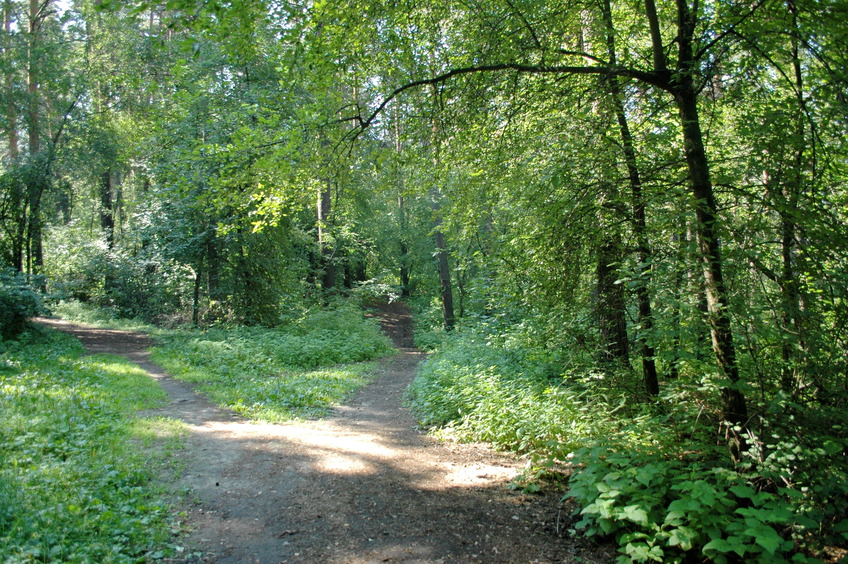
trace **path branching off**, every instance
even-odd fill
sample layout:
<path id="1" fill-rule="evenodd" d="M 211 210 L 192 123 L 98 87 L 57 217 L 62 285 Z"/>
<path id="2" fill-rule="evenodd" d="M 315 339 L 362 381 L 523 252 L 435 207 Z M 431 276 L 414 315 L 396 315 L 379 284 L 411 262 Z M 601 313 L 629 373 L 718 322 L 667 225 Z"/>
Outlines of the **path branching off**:
<path id="1" fill-rule="evenodd" d="M 376 379 L 327 419 L 279 425 L 251 423 L 210 403 L 188 385 L 171 378 L 148 359 L 149 338 L 140 333 L 89 328 L 53 320 L 44 323 L 76 335 L 90 353 L 122 354 L 138 364 L 162 385 L 173 401 L 154 414 L 183 420 L 191 432 L 181 455 L 185 467 L 173 488 L 189 492 L 185 500 L 188 537 L 181 540 L 187 556 L 176 562 L 256 563 L 507 563 L 600 561 L 597 551 L 566 536 L 570 511 L 560 506 L 558 495 L 528 495 L 509 490 L 505 485 L 520 469 L 522 462 L 479 445 L 441 443 L 421 432 L 403 402 L 403 394 L 424 355 L 411 345 L 411 325 L 408 311 L 400 304 L 382 304 L 374 312 L 401 352 L 380 362 Z"/>

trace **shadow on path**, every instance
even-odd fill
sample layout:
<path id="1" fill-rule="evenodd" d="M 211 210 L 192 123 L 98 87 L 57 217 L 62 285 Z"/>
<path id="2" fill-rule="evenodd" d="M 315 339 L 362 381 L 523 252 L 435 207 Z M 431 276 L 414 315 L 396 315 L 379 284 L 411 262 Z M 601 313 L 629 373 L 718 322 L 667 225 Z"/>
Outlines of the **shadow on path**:
<path id="1" fill-rule="evenodd" d="M 496 453 L 482 445 L 442 444 L 419 432 L 412 416 L 403 405 L 403 394 L 424 355 L 411 347 L 411 323 L 403 306 L 396 305 L 379 312 L 388 333 L 403 347 L 399 354 L 380 361 L 377 378 L 328 419 L 279 425 L 254 424 L 212 404 L 188 385 L 171 378 L 148 359 L 149 338 L 140 333 L 94 329 L 53 320 L 41 320 L 44 324 L 76 335 L 90 352 L 125 355 L 155 377 L 172 398 L 171 405 L 153 413 L 183 420 L 191 430 L 183 456 L 186 468 L 175 487 L 191 491 L 186 517 L 192 533 L 183 542 L 190 557 L 173 562 L 268 563 L 506 563 L 601 562 L 592 547 L 561 536 L 568 519 L 556 495 L 532 496 L 510 491 L 504 486 L 521 466 L 515 458 Z"/>

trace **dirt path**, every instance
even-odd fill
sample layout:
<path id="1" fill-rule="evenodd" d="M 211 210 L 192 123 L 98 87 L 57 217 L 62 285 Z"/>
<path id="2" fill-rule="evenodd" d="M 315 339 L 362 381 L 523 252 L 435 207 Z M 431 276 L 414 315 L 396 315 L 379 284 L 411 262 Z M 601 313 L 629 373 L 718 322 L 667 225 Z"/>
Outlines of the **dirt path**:
<path id="1" fill-rule="evenodd" d="M 402 395 L 424 355 L 411 347 L 409 315 L 399 306 L 387 306 L 378 312 L 384 327 L 401 347 L 400 355 L 381 360 L 377 380 L 327 419 L 287 425 L 252 424 L 209 403 L 189 386 L 171 378 L 148 360 L 149 341 L 143 334 L 87 328 L 57 321 L 46 321 L 49 325 L 77 335 L 89 352 L 125 355 L 149 372 L 169 392 L 173 403 L 155 414 L 182 419 L 190 428 L 184 471 L 176 487 L 190 490 L 187 522 L 192 532 L 183 543 L 191 553 L 202 553 L 183 562 L 258 563 L 506 563 L 601 562 L 592 546 L 579 546 L 563 534 L 568 511 L 560 509 L 557 495 L 526 495 L 510 491 L 504 486 L 520 467 L 520 462 L 479 445 L 442 444 L 418 431 L 414 419 L 402 405 Z"/>

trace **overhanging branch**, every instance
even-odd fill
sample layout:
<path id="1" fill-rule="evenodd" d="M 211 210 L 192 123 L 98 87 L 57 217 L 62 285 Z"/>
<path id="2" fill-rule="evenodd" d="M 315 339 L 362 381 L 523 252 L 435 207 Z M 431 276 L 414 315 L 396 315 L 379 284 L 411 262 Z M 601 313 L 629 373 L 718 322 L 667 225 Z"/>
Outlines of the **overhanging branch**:
<path id="1" fill-rule="evenodd" d="M 388 95 L 382 101 L 370 115 L 364 119 L 359 115 L 348 118 L 344 121 L 356 121 L 360 133 L 372 125 L 390 102 L 406 91 L 423 86 L 440 84 L 457 77 L 465 75 L 506 71 L 513 71 L 525 74 L 539 74 L 601 75 L 616 76 L 634 79 L 664 90 L 670 89 L 670 76 L 668 72 L 647 71 L 611 66 L 569 66 L 547 65 L 533 65 L 514 63 L 503 63 L 499 64 L 472 66 L 453 69 L 434 77 L 412 81 L 396 88 Z"/>

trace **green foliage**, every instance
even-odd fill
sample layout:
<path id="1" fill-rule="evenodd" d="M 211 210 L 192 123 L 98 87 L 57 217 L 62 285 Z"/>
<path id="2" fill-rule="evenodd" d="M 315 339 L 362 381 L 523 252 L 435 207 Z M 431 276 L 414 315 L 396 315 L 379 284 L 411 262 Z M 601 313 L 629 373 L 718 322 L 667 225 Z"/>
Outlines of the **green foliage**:
<path id="1" fill-rule="evenodd" d="M 16 337 L 24 330 L 26 321 L 31 318 L 46 312 L 42 303 L 41 295 L 28 283 L 26 277 L 12 269 L 0 268 L 0 339 L 8 339 Z"/>
<path id="2" fill-rule="evenodd" d="M 462 439 L 488 441 L 501 448 L 529 454 L 540 459 L 563 461 L 569 453 L 609 426 L 609 408 L 600 397 L 590 398 L 581 387 L 568 385 L 560 377 L 562 359 L 550 352 L 529 346 L 524 338 L 515 338 L 520 332 L 498 334 L 490 326 L 487 330 L 464 330 L 448 337 L 444 345 L 426 361 L 409 390 L 410 401 L 420 422 L 428 426 L 448 427 L 451 434 Z"/>
<path id="3" fill-rule="evenodd" d="M 360 311 L 349 308 L 311 311 L 275 329 L 252 327 L 214 328 L 207 331 L 176 331 L 163 335 L 154 357 L 168 372 L 181 379 L 202 384 L 201 389 L 217 402 L 251 418 L 274 422 L 299 417 L 320 415 L 369 381 L 369 366 L 361 363 L 391 353 L 392 347 L 373 320 L 366 320 Z"/>
<path id="4" fill-rule="evenodd" d="M 620 562 L 681 562 L 700 556 L 716 562 L 750 561 L 761 562 L 807 561 L 801 550 L 808 552 L 821 548 L 821 543 L 845 544 L 843 514 L 848 500 L 848 483 L 844 455 L 848 440 L 818 437 L 825 446 L 808 449 L 771 445 L 770 460 L 791 460 L 797 482 L 772 481 L 773 475 L 767 468 L 759 467 L 743 471 L 726 466 L 722 450 L 715 446 L 682 444 L 663 418 L 648 417 L 608 437 L 601 437 L 575 452 L 572 461 L 576 468 L 569 480 L 568 497 L 574 498 L 581 508 L 575 528 L 589 536 L 614 536 L 620 547 Z M 801 467 L 816 471 L 812 473 L 801 471 Z"/>
<path id="5" fill-rule="evenodd" d="M 105 356 L 83 357 L 79 343 L 70 336 L 47 331 L 30 333 L 20 341 L 0 344 L 0 477 L 0 559 L 4 562 L 60 561 L 67 562 L 138 562 L 155 551 L 165 550 L 174 525 L 162 493 L 151 482 L 153 468 L 166 461 L 167 452 L 157 448 L 162 439 L 139 441 L 139 434 L 154 425 L 164 431 L 172 452 L 178 447 L 179 428 L 134 418 L 135 411 L 160 406 L 167 396 L 142 370 L 127 361 Z"/>
<path id="6" fill-rule="evenodd" d="M 52 306 L 52 312 L 58 317 L 72 322 L 88 324 L 103 328 L 126 330 L 137 330 L 156 333 L 163 331 L 149 324 L 137 319 L 130 319 L 117 316 L 113 309 L 97 307 L 90 303 L 85 303 L 73 300 L 63 300 Z"/>
<path id="7" fill-rule="evenodd" d="M 73 222 L 67 225 L 51 229 L 46 240 L 54 249 L 47 261 L 46 270 L 52 290 L 59 298 L 78 300 L 112 310 L 116 316 L 131 318 L 137 317 L 150 321 L 158 319 L 177 310 L 190 294 L 192 283 L 190 270 L 175 260 L 170 260 L 154 249 L 135 250 L 130 246 L 109 247 L 103 238 L 91 239 L 81 224 Z"/>

